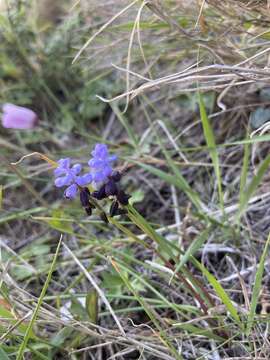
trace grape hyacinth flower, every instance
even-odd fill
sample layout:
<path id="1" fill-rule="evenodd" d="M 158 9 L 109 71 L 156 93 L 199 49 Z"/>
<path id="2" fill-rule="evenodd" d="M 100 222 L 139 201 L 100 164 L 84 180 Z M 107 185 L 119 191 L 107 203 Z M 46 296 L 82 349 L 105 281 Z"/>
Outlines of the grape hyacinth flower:
<path id="1" fill-rule="evenodd" d="M 98 200 L 101 200 L 107 198 L 113 198 L 110 210 L 110 216 L 119 215 L 125 213 L 125 210 L 119 207 L 128 205 L 129 195 L 119 188 L 119 183 L 122 176 L 120 172 L 112 169 L 111 163 L 118 158 L 114 155 L 109 155 L 108 149 L 107 145 L 103 144 L 97 144 L 91 154 L 93 157 L 88 163 L 92 171 L 93 176 L 93 180 L 97 185 L 98 189 L 96 191 L 92 192 L 91 196 Z"/>
<path id="2" fill-rule="evenodd" d="M 92 154 L 93 158 L 88 162 L 89 167 L 90 166 L 93 177 L 93 181 L 97 184 L 103 183 L 107 180 L 109 175 L 111 175 L 112 171 L 112 168 L 111 163 L 117 159 L 117 155 L 109 155 L 108 149 L 107 145 L 98 143 L 99 144 L 96 144 L 94 149 L 91 154 Z"/>
<path id="3" fill-rule="evenodd" d="M 38 119 L 37 114 L 33 111 L 27 108 L 8 103 L 3 105 L 2 110 L 3 110 L 2 123 L 3 127 L 7 128 L 16 129 L 30 129 L 34 128 L 37 123 Z"/>
<path id="4" fill-rule="evenodd" d="M 58 167 L 54 170 L 54 174 L 56 178 L 55 181 L 55 186 L 60 187 L 67 186 L 64 194 L 67 198 L 71 199 L 75 198 L 77 194 L 80 187 L 84 187 L 92 182 L 93 178 L 90 172 L 84 175 L 80 176 L 79 175 L 81 171 L 82 167 L 80 164 L 76 164 L 71 167 L 70 158 L 66 158 L 58 160 Z"/>
<path id="5" fill-rule="evenodd" d="M 124 207 L 129 204 L 128 203 L 130 196 L 123 191 L 120 187 L 120 181 L 123 174 L 118 171 L 112 169 L 112 162 L 117 159 L 116 155 L 109 155 L 108 148 L 106 144 L 97 144 L 92 152 L 93 158 L 89 160 L 88 164 L 91 169 L 90 173 L 80 176 L 82 168 L 81 164 L 76 164 L 71 167 L 71 158 L 60 159 L 58 162 L 58 167 L 54 170 L 55 180 L 55 186 L 60 187 L 67 186 L 64 194 L 66 198 L 71 199 L 75 198 L 78 192 L 80 193 L 80 200 L 81 204 L 88 216 L 92 216 L 92 210 L 95 209 L 99 211 L 99 215 L 104 222 L 108 223 L 108 219 L 106 214 L 97 202 L 104 199 L 107 199 L 112 201 L 109 212 L 111 217 L 128 213 Z M 90 192 L 90 188 L 86 186 L 92 183 L 97 190 Z"/>

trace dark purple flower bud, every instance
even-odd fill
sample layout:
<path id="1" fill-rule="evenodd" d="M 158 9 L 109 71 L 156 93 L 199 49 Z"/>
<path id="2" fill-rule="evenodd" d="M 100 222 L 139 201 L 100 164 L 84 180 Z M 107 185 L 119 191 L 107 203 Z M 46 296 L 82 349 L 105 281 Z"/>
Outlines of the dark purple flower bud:
<path id="1" fill-rule="evenodd" d="M 80 193 L 80 199 L 82 206 L 86 208 L 87 207 L 89 207 L 89 198 L 90 194 L 89 189 L 85 187 L 85 188 L 82 189 Z"/>
<path id="2" fill-rule="evenodd" d="M 92 208 L 90 205 L 89 207 L 85 207 L 85 210 L 88 216 L 91 216 L 92 214 Z"/>
<path id="3" fill-rule="evenodd" d="M 117 186 L 113 180 L 109 180 L 105 186 L 105 192 L 107 196 L 110 196 L 117 195 L 118 191 L 118 190 Z"/>
<path id="4" fill-rule="evenodd" d="M 105 223 L 109 223 L 108 219 L 105 213 L 106 212 L 101 212 L 100 215 L 101 220 L 105 222 Z"/>
<path id="5" fill-rule="evenodd" d="M 119 182 L 121 179 L 121 173 L 118 171 L 113 171 L 111 175 L 110 174 L 110 178 L 116 182 Z"/>
<path id="6" fill-rule="evenodd" d="M 111 205 L 110 210 L 109 212 L 111 217 L 112 217 L 118 214 L 119 203 L 117 201 L 113 201 Z"/>
<path id="7" fill-rule="evenodd" d="M 117 199 L 121 205 L 128 205 L 128 201 L 131 196 L 127 194 L 122 190 L 120 190 L 117 195 Z"/>
<path id="8" fill-rule="evenodd" d="M 97 200 L 101 200 L 107 197 L 105 190 L 105 185 L 102 185 L 100 189 L 91 193 L 91 196 L 97 199 Z"/>
<path id="9" fill-rule="evenodd" d="M 125 215 L 129 212 L 125 209 L 119 208 L 117 211 L 117 215 Z"/>

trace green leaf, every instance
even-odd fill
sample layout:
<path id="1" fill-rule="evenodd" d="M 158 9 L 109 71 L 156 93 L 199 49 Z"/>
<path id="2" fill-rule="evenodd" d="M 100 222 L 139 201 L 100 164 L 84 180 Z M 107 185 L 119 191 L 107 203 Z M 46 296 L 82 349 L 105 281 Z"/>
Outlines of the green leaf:
<path id="1" fill-rule="evenodd" d="M 3 351 L 2 346 L 0 346 L 0 359 L 3 360 L 10 360 L 8 356 L 4 350 Z"/>
<path id="2" fill-rule="evenodd" d="M 52 219 L 51 219 L 47 221 L 50 226 L 55 229 L 62 233 L 65 233 L 72 234 L 73 232 L 72 226 L 66 222 L 62 221 L 61 219 L 65 217 L 64 214 L 64 212 L 58 209 L 54 210 L 53 209 L 52 215 Z"/>
<path id="3" fill-rule="evenodd" d="M 121 286 L 123 285 L 123 282 L 121 278 L 117 273 L 113 274 L 106 272 L 105 272 L 102 277 L 103 277 L 103 281 L 102 283 L 104 288 L 110 289 L 114 287 Z"/>
<path id="4" fill-rule="evenodd" d="M 50 344 L 54 346 L 54 347 L 58 347 L 62 346 L 65 342 L 67 338 L 69 338 L 73 331 L 74 331 L 73 328 L 65 327 L 64 327 L 57 333 L 53 336 L 50 342 Z"/>
<path id="5" fill-rule="evenodd" d="M 20 319 L 16 319 L 12 313 L 12 312 L 8 310 L 5 306 L 5 304 L 7 304 L 6 300 L 2 299 L 1 298 L 0 305 L 0 317 L 9 320 L 9 321 L 20 334 L 24 335 L 27 329 L 27 325 L 24 323 L 20 323 L 17 327 L 15 324 L 20 322 Z M 36 338 L 32 330 L 29 335 L 32 338 Z M 8 330 L 7 329 L 6 326 L 4 331 Z M 0 358 L 1 360 L 1 356 Z"/>
<path id="6" fill-rule="evenodd" d="M 214 167 L 216 177 L 218 186 L 219 197 L 222 210 L 224 208 L 224 204 L 222 186 L 222 181 L 219 162 L 219 158 L 215 141 L 215 139 L 213 131 L 207 115 L 203 101 L 203 100 L 200 94 L 198 94 L 199 100 L 200 113 L 204 134 L 205 138 Z"/>
<path id="7" fill-rule="evenodd" d="M 8 30 L 10 29 L 10 25 L 9 21 L 7 17 L 3 15 L 0 15 L 0 26 L 4 28 L 6 29 L 4 30 Z M 1 4 L 2 6 L 2 1 Z M 5 35 L 5 32 L 4 33 Z"/>
<path id="8" fill-rule="evenodd" d="M 31 246 L 30 251 L 29 249 L 30 255 L 35 256 L 39 256 L 47 254 L 50 252 L 50 246 L 45 244 L 41 244 L 37 245 Z"/>
<path id="9" fill-rule="evenodd" d="M 87 313 L 83 303 L 82 304 L 74 295 L 71 300 L 70 312 L 71 312 L 75 319 L 76 318 L 78 320 L 83 320 L 87 317 Z"/>
<path id="10" fill-rule="evenodd" d="M 143 191 L 139 189 L 131 193 L 131 198 L 129 199 L 129 203 L 132 205 L 139 202 L 143 201 L 145 195 L 144 191 Z"/>
<path id="11" fill-rule="evenodd" d="M 102 286 L 107 289 L 108 289 L 111 294 L 118 295 L 122 295 L 123 291 L 123 286 L 124 284 L 120 276 L 115 272 L 113 273 L 106 272 L 101 276 L 103 277 Z"/>
<path id="12" fill-rule="evenodd" d="M 88 293 L 86 297 L 86 308 L 89 318 L 90 319 L 92 323 L 97 324 L 98 320 L 98 294 L 96 290 L 94 289 Z"/>
<path id="13" fill-rule="evenodd" d="M 11 269 L 11 272 L 14 277 L 18 280 L 22 280 L 26 279 L 30 277 L 35 273 L 33 269 L 30 266 L 22 265 L 15 264 Z"/>
<path id="14" fill-rule="evenodd" d="M 256 311 L 256 308 L 261 288 L 262 280 L 264 269 L 264 265 L 268 252 L 270 241 L 270 235 L 269 233 L 260 261 L 258 268 L 256 272 L 255 280 L 252 293 L 252 297 L 251 301 L 250 310 L 248 317 L 247 328 L 246 330 L 248 335 L 249 335 L 253 325 Z"/>

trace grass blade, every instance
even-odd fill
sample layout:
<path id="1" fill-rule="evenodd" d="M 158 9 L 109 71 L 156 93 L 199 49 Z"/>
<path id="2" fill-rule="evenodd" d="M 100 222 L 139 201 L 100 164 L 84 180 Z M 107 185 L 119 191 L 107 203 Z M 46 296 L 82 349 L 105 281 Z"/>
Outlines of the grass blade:
<path id="1" fill-rule="evenodd" d="M 124 329 L 122 326 L 109 302 L 100 287 L 99 287 L 94 279 L 86 269 L 75 255 L 69 248 L 66 244 L 63 244 L 65 248 L 82 271 L 93 287 L 97 292 L 97 293 L 110 312 L 113 319 L 114 319 L 117 326 L 123 336 L 126 336 Z"/>
<path id="2" fill-rule="evenodd" d="M 239 221 L 246 208 L 251 197 L 256 190 L 260 184 L 263 177 L 265 173 L 268 169 L 270 164 L 270 154 L 269 154 L 262 163 L 259 168 L 256 175 L 253 178 L 247 188 L 243 191 L 243 195 L 241 197 L 238 212 L 236 216 L 236 221 Z"/>
<path id="3" fill-rule="evenodd" d="M 137 164 L 143 168 L 161 179 L 171 185 L 175 186 L 179 189 L 185 192 L 191 201 L 196 207 L 200 212 L 201 210 L 201 202 L 197 194 L 193 191 L 189 185 L 180 173 L 179 170 L 177 175 L 176 177 L 175 171 L 173 175 L 168 173 L 153 166 L 147 164 L 136 162 L 136 164 Z"/>
<path id="4" fill-rule="evenodd" d="M 226 307 L 228 311 L 237 324 L 242 328 L 242 324 L 240 318 L 236 309 L 231 301 L 229 297 L 221 285 L 213 275 L 198 261 L 194 259 L 198 267 L 207 279 L 214 289 L 221 301 Z"/>
<path id="5" fill-rule="evenodd" d="M 198 211 L 202 211 L 202 206 L 201 201 L 199 196 L 196 192 L 192 190 L 191 186 L 189 184 L 182 175 L 180 170 L 175 164 L 172 158 L 169 153 L 166 149 L 167 146 L 159 135 L 154 124 L 158 124 L 161 129 L 165 132 L 167 138 L 172 144 L 175 150 L 179 153 L 179 149 L 177 145 L 174 141 L 167 128 L 163 121 L 158 121 L 155 123 L 153 123 L 145 106 L 143 106 L 144 113 L 149 124 L 153 130 L 158 143 L 166 159 L 168 166 L 172 170 L 173 175 L 169 175 L 170 177 L 170 182 L 168 177 L 167 182 L 177 187 L 181 190 L 184 191 L 191 201 L 194 204 Z M 158 176 L 162 179 L 166 181 L 166 173 L 162 172 L 155 172 L 155 168 L 149 166 L 148 171 L 153 173 Z M 156 112 L 157 116 L 162 118 L 162 115 L 156 107 L 152 105 L 146 97 L 144 97 L 148 105 Z M 175 179 L 175 183 L 173 183 L 173 179 Z"/>
<path id="6" fill-rule="evenodd" d="M 126 269 L 124 266 L 112 259 L 111 258 L 111 263 L 114 268 L 121 278 L 130 292 L 132 292 L 138 303 L 140 303 L 144 310 L 158 330 L 159 330 L 160 334 L 156 333 L 156 334 L 164 345 L 170 349 L 172 353 L 175 357 L 175 359 L 182 360 L 182 356 L 178 353 L 174 347 L 167 338 L 165 333 L 156 318 L 155 315 L 151 309 L 151 308 L 137 292 L 134 288 L 131 283 L 128 279 L 123 273 Z"/>
<path id="7" fill-rule="evenodd" d="M 246 182 L 248 174 L 248 168 L 250 152 L 250 148 L 249 144 L 245 144 L 244 147 L 244 153 L 243 164 L 241 173 L 240 184 L 240 188 L 239 203 L 241 204 L 244 200 L 245 191 L 244 191 L 246 186 Z"/>
<path id="8" fill-rule="evenodd" d="M 2 210 L 3 196 L 3 187 L 4 186 L 0 185 L 0 210 Z"/>
<path id="9" fill-rule="evenodd" d="M 213 131 L 207 115 L 203 100 L 200 94 L 198 94 L 199 98 L 199 103 L 200 113 L 204 134 L 205 138 L 214 167 L 216 177 L 218 186 L 218 190 L 221 207 L 222 209 L 224 208 L 224 204 L 222 186 L 222 181 L 219 162 L 219 158 L 215 141 L 215 139 Z"/>
<path id="10" fill-rule="evenodd" d="M 270 235 L 269 233 L 260 261 L 256 274 L 255 279 L 252 295 L 250 310 L 248 317 L 247 327 L 246 332 L 247 330 L 247 335 L 249 335 L 253 325 L 256 311 L 256 308 L 261 288 L 262 280 L 264 269 L 264 265 L 268 251 L 270 242 Z"/>
<path id="11" fill-rule="evenodd" d="M 135 135 L 133 130 L 130 126 L 128 122 L 128 121 L 123 114 L 119 109 L 117 105 L 113 104 L 110 104 L 113 111 L 122 125 L 125 129 L 131 141 L 131 143 L 136 150 L 138 149 L 138 141 Z"/>
<path id="12" fill-rule="evenodd" d="M 195 279 L 191 273 L 186 268 L 182 267 L 181 269 L 183 274 L 184 275 L 178 274 L 182 279 L 185 278 L 190 282 L 185 282 L 185 286 L 190 283 L 193 285 L 190 289 L 189 285 L 187 288 L 190 292 L 192 288 L 193 294 L 201 304 L 205 302 L 211 306 L 211 298 L 208 297 L 207 293 L 199 283 Z M 148 224 L 144 218 L 142 218 L 143 224 L 138 220 L 134 214 L 138 214 L 135 209 L 129 206 L 130 210 L 133 209 L 134 213 L 129 212 L 129 216 L 132 221 L 141 229 L 154 241 L 162 248 L 160 245 L 160 241 L 167 246 L 167 240 L 161 236 Z M 110 222 L 117 226 L 121 231 L 134 240 L 139 243 L 148 248 L 147 244 L 141 239 L 135 235 L 128 229 L 123 226 L 113 218 L 110 218 Z M 157 254 L 163 259 L 161 260 L 166 262 L 166 257 L 177 259 L 174 255 L 175 253 L 180 255 L 181 251 L 177 247 L 173 246 L 173 243 L 168 243 L 171 247 L 168 252 L 166 252 L 167 248 L 163 248 L 162 252 Z M 196 295 L 193 293 L 194 289 L 196 289 Z M 170 282 L 174 279 L 172 275 Z M 146 225 L 147 229 L 148 230 L 144 230 Z M 158 237 L 155 241 L 155 236 Z M 193 261 L 193 258 L 190 260 Z"/>
<path id="13" fill-rule="evenodd" d="M 213 332 L 212 333 L 211 328 L 201 328 L 197 326 L 187 323 L 174 323 L 173 326 L 182 330 L 188 331 L 191 334 L 195 336 L 197 335 L 204 336 L 209 339 L 211 339 L 221 342 L 225 339 L 217 335 Z"/>
<path id="14" fill-rule="evenodd" d="M 92 323 L 97 324 L 98 320 L 98 294 L 96 290 L 95 289 L 90 291 L 89 291 L 86 297 L 86 305 L 85 305 L 89 318 L 90 319 Z"/>
<path id="15" fill-rule="evenodd" d="M 145 219 L 130 205 L 128 205 L 128 216 L 133 223 L 135 224 L 146 234 L 160 247 L 161 252 L 171 258 L 175 258 L 174 251 L 173 253 L 172 247 L 169 241 L 167 241 L 164 237 L 157 233 Z"/>
<path id="16" fill-rule="evenodd" d="M 21 219 L 26 218 L 32 215 L 33 214 L 39 213 L 45 210 L 47 210 L 43 207 L 38 207 L 30 209 L 21 211 L 14 211 L 6 216 L 0 217 L 0 224 L 11 221 L 15 219 Z"/>
<path id="17" fill-rule="evenodd" d="M 172 279 L 175 275 L 189 259 L 202 245 L 206 240 L 208 237 L 210 230 L 212 227 L 210 226 L 207 228 L 193 241 L 185 252 L 185 253 L 182 257 L 180 262 L 179 263 L 176 267 L 172 276 Z"/>
<path id="18" fill-rule="evenodd" d="M 55 266 L 62 240 L 62 237 L 61 237 L 58 244 L 52 263 L 48 274 L 45 283 L 43 287 L 39 298 L 37 304 L 30 321 L 24 337 L 23 341 L 20 346 L 16 359 L 16 360 L 20 360 L 23 359 L 24 354 L 33 326 L 38 314 L 38 312 L 42 304 L 43 300 L 44 297 L 48 288 Z"/>

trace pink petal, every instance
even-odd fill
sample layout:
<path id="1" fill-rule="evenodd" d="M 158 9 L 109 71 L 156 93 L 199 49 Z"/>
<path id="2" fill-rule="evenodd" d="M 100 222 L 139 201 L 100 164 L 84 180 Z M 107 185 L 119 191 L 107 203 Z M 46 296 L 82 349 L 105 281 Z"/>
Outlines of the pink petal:
<path id="1" fill-rule="evenodd" d="M 2 123 L 3 127 L 7 128 L 18 129 L 32 129 L 36 124 L 38 120 L 37 114 L 33 111 L 27 108 L 18 106 L 11 104 L 4 104 L 3 107 Z"/>

